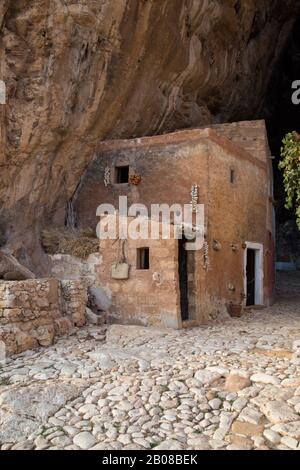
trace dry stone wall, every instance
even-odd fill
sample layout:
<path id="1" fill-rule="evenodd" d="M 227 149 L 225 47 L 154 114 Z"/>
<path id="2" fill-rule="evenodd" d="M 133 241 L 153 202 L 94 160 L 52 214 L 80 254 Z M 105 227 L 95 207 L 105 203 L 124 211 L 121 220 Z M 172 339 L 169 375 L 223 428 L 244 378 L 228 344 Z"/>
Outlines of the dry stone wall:
<path id="1" fill-rule="evenodd" d="M 87 299 L 86 290 L 79 281 L 59 281 L 55 279 L 37 279 L 22 281 L 0 281 L 0 341 L 4 343 L 7 356 L 40 346 L 48 346 L 54 343 L 56 337 L 67 334 L 71 331 L 74 326 L 81 326 L 85 324 L 85 310 Z"/>
<path id="2" fill-rule="evenodd" d="M 70 320 L 73 325 L 79 327 L 84 325 L 86 320 L 87 289 L 86 289 L 79 280 L 60 280 L 63 305 L 63 312 Z"/>

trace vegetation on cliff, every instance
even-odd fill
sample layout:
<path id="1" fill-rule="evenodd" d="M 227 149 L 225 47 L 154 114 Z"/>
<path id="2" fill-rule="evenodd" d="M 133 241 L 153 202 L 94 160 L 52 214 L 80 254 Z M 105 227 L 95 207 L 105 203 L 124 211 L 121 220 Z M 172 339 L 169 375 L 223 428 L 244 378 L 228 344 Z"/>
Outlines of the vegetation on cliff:
<path id="1" fill-rule="evenodd" d="M 300 231 L 300 135 L 295 132 L 287 134 L 283 140 L 283 146 L 281 150 L 281 155 L 282 159 L 279 164 L 279 167 L 283 172 L 284 185 L 286 193 L 286 209 L 295 209 L 297 224 Z"/>

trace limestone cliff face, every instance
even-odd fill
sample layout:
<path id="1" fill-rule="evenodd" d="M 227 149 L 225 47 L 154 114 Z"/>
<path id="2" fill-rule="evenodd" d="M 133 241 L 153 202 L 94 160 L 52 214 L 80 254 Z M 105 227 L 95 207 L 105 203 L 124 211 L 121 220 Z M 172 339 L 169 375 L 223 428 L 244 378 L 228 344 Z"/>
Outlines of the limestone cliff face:
<path id="1" fill-rule="evenodd" d="M 86 166 L 92 158 L 99 141 L 105 139 L 151 135 L 177 129 L 230 120 L 250 119 L 259 115 L 270 79 L 294 22 L 298 0 L 146 0 L 1 0 L 0 8 L 1 48 L 0 78 L 5 80 L 7 87 L 7 106 L 1 106 L 0 204 L 0 222 L 5 228 L 9 243 L 16 251 L 23 243 L 23 255 L 33 256 L 31 249 L 42 225 L 53 219 L 57 224 L 63 222 L 67 202 L 71 197 Z"/>

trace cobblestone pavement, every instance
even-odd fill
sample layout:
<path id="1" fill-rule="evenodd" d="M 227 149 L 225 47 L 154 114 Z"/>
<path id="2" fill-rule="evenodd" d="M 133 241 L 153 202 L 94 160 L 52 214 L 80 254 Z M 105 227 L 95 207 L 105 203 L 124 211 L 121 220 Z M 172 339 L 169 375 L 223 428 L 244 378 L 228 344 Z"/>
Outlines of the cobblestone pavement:
<path id="1" fill-rule="evenodd" d="M 220 323 L 183 331 L 155 330 L 138 327 L 111 326 L 107 329 L 93 326 L 78 330 L 70 337 L 49 348 L 31 351 L 10 359 L 0 368 L 0 439 L 1 449 L 187 449 L 300 449 L 300 277 L 290 274 L 281 276 L 279 299 L 275 306 L 267 309 L 250 311 L 241 319 L 229 319 Z"/>

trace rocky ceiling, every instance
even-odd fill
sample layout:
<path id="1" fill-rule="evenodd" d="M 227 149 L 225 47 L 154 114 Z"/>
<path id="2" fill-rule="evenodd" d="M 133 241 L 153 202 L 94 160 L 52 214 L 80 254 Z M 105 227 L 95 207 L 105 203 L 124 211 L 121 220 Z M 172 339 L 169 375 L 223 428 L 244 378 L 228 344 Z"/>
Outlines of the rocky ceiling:
<path id="1" fill-rule="evenodd" d="M 277 202 L 277 214 L 279 223 L 283 222 L 293 216 L 290 212 L 284 210 L 285 195 L 282 180 L 282 173 L 278 171 L 278 161 L 282 139 L 285 134 L 294 130 L 300 133 L 300 104 L 296 105 L 292 102 L 292 95 L 295 91 L 291 88 L 293 83 L 300 80 L 300 15 L 298 15 L 295 25 L 277 67 L 274 69 L 273 76 L 268 88 L 265 105 L 260 115 L 266 119 L 268 129 L 270 146 L 274 156 L 276 157 L 274 161 L 275 189 L 275 194 Z"/>
<path id="2" fill-rule="evenodd" d="M 10 247 L 30 264 L 37 265 L 40 260 L 38 240 L 41 226 L 51 222 L 63 224 L 67 202 L 71 197 L 100 140 L 157 134 L 180 128 L 192 127 L 211 123 L 256 118 L 268 113 L 267 103 L 271 94 L 270 90 L 290 38 L 299 10 L 299 0 L 45 0 L 2 0 L 0 5 L 1 49 L 0 75 L 7 85 L 7 104 L 1 107 L 0 202 L 0 219 Z"/>

